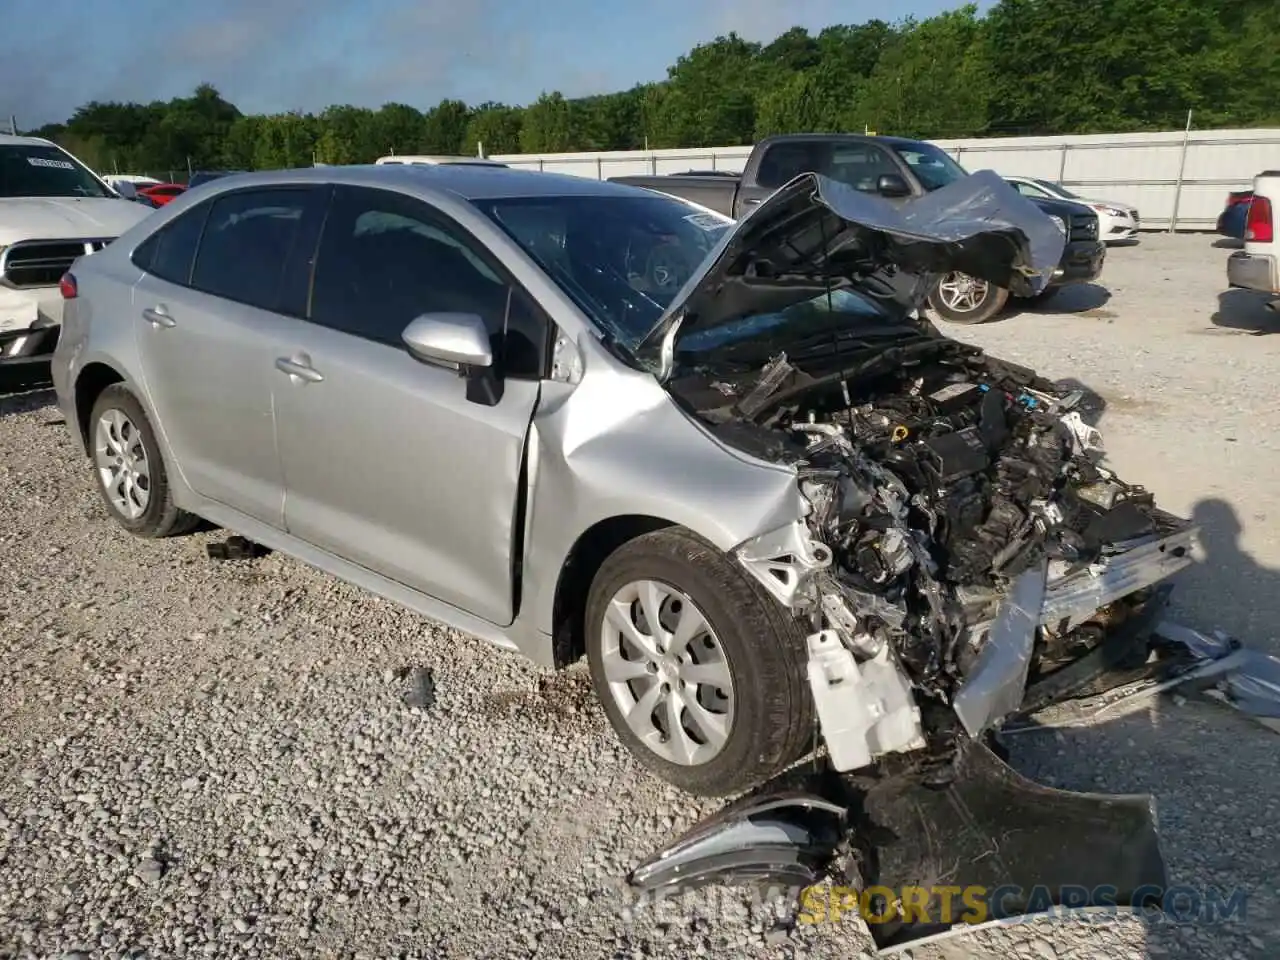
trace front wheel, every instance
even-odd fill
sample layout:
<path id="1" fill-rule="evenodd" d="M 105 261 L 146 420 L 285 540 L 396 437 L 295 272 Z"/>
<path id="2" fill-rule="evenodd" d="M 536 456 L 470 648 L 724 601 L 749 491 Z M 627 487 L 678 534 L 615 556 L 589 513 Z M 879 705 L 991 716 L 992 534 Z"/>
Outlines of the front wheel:
<path id="1" fill-rule="evenodd" d="M 687 531 L 677 528 L 655 531 L 626 543 L 606 559 L 594 578 L 586 610 L 587 655 L 594 688 L 617 735 L 639 761 L 662 778 L 687 792 L 707 796 L 732 795 L 764 782 L 801 756 L 813 735 L 813 707 L 806 680 L 804 635 L 795 619 L 719 550 Z"/>
<path id="2" fill-rule="evenodd" d="M 953 272 L 943 276 L 929 297 L 929 306 L 944 321 L 961 324 L 978 324 L 990 320 L 1004 308 L 1010 292 L 987 281 L 959 273 Z"/>

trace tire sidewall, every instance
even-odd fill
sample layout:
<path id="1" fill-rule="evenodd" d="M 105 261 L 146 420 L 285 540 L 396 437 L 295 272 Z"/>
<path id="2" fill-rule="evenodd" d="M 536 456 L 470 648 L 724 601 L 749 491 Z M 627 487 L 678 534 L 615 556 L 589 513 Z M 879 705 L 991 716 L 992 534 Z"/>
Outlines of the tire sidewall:
<path id="1" fill-rule="evenodd" d="M 711 574 L 709 563 L 688 563 L 664 551 L 641 556 L 623 550 L 606 559 L 594 579 L 588 599 L 585 622 L 587 659 L 596 694 L 619 738 L 635 757 L 661 778 L 689 792 L 707 795 L 723 795 L 727 784 L 739 785 L 743 771 L 761 766 L 762 746 L 771 739 L 767 725 L 780 722 L 777 709 L 760 679 L 776 675 L 786 654 L 783 645 L 799 637 L 757 637 L 754 641 L 750 635 L 755 618 L 743 615 L 743 605 L 761 601 L 744 573 L 735 572 L 741 581 L 727 586 Z M 636 580 L 654 580 L 679 590 L 697 605 L 717 637 L 734 682 L 734 718 L 727 745 L 711 760 L 695 766 L 681 765 L 657 756 L 630 730 L 609 689 L 601 657 L 602 628 L 608 604 L 621 587 Z M 721 555 L 708 543 L 705 549 Z"/>
<path id="2" fill-rule="evenodd" d="M 94 483 L 105 506 L 113 520 L 128 532 L 142 536 L 151 536 L 160 531 L 170 510 L 166 469 L 156 435 L 149 418 L 135 395 L 122 385 L 116 384 L 105 389 L 95 402 L 90 415 L 88 440 Z M 103 414 L 112 409 L 118 410 L 129 418 L 141 435 L 150 471 L 150 497 L 146 508 L 138 518 L 132 519 L 123 516 L 111 501 L 102 481 L 96 459 L 96 439 L 98 424 Z"/>

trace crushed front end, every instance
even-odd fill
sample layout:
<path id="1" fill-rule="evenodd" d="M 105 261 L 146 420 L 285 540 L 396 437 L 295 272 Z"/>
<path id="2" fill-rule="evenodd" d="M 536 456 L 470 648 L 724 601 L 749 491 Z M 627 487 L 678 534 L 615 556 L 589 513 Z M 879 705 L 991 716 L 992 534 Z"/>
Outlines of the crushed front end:
<path id="1" fill-rule="evenodd" d="M 810 681 L 832 762 L 838 770 L 858 769 L 882 755 L 955 740 L 957 719 L 967 737 L 978 737 L 1025 706 L 1029 691 L 1063 697 L 1086 687 L 1090 678 L 1076 670 L 1068 684 L 1051 682 L 1056 674 L 1092 654 L 1099 670 L 1148 657 L 1147 641 L 1166 593 L 1152 588 L 1191 562 L 1197 530 L 1159 508 L 1148 490 L 1126 483 L 1100 464 L 1101 436 L 1081 418 L 1082 392 L 1063 392 L 1028 370 L 990 358 L 979 349 L 940 338 L 922 338 L 904 361 L 878 365 L 880 371 L 836 379 L 776 405 L 756 426 L 779 432 L 797 452 L 798 482 L 812 510 L 796 528 L 742 545 L 738 558 L 781 602 L 810 619 Z M 781 355 L 759 377 L 779 382 L 775 395 L 802 371 Z"/>
<path id="2" fill-rule="evenodd" d="M 1145 905 L 1165 884 L 1152 800 L 1055 791 L 1016 775 L 1001 759 L 997 732 L 1014 717 L 1145 677 L 1163 681 L 1205 660 L 1203 646 L 1169 641 L 1156 632 L 1172 575 L 1192 562 L 1197 530 L 1102 464 L 1102 437 L 1088 421 L 1089 395 L 940 335 L 918 312 L 932 273 L 957 269 L 1027 294 L 1044 288 L 1062 244 L 1050 221 L 994 175 L 979 174 L 896 209 L 815 176 L 798 177 L 740 222 L 653 333 L 653 352 L 671 395 L 723 443 L 794 468 L 808 512 L 793 523 L 740 545 L 736 558 L 776 599 L 808 623 L 808 674 L 826 754 L 807 780 L 786 775 L 638 866 L 629 880 L 642 893 L 716 881 L 829 877 L 855 891 L 884 890 L 891 917 L 871 926 L 877 944 L 887 950 L 947 932 L 931 898 L 940 890 L 1020 890 L 996 903 L 978 897 L 981 915 L 991 921 L 1064 906 Z M 910 915 L 901 911 L 907 891 L 931 891 Z M 1050 891 L 1039 903 L 1026 898 L 1033 887 Z"/>

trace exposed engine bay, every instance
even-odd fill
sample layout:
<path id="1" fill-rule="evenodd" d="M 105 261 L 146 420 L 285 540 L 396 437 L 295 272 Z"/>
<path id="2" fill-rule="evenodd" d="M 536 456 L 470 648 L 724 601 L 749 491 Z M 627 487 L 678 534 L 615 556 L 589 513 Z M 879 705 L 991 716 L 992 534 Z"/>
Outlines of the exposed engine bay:
<path id="1" fill-rule="evenodd" d="M 1152 495 L 1100 466 L 1101 436 L 1081 415 L 1087 399 L 1082 391 L 1063 391 L 1029 369 L 994 359 L 975 347 L 924 332 L 885 343 L 844 344 L 805 363 L 780 354 L 742 379 L 699 372 L 672 381 L 672 390 L 724 439 L 768 458 L 796 464 L 802 492 L 812 508 L 794 542 L 748 544 L 741 559 L 781 601 L 813 619 L 809 655 L 839 673 L 880 671 L 872 694 L 896 720 L 866 728 L 867 748 L 850 753 L 849 762 L 860 767 L 882 752 L 920 747 L 927 736 L 952 734 L 951 707 L 975 736 L 998 716 L 960 710 L 955 701 L 993 631 L 1002 602 L 1025 574 L 1046 608 L 1045 585 L 1093 575 L 1108 559 L 1146 544 L 1163 543 L 1160 567 L 1118 595 L 1030 626 L 1035 642 L 1019 687 L 1036 682 L 1094 649 L 1149 598 L 1143 588 L 1190 561 L 1191 527 L 1155 506 Z M 911 690 L 887 682 L 894 663 L 901 666 Z M 824 699 L 816 686 L 815 695 L 827 734 Z"/>
<path id="2" fill-rule="evenodd" d="M 1170 576 L 1191 563 L 1197 530 L 1101 464 L 1102 438 L 1087 419 L 1089 397 L 939 334 L 918 312 L 929 273 L 958 270 L 1007 287 L 1041 289 L 1062 249 L 1060 232 L 989 170 L 896 206 L 813 175 L 797 176 L 743 220 L 646 341 L 672 397 L 727 446 L 795 469 L 803 516 L 738 546 L 734 556 L 770 594 L 806 622 L 808 680 L 827 756 L 789 771 L 685 833 L 630 872 L 631 889 L 654 895 L 709 883 L 786 883 L 811 919 L 855 900 L 878 949 L 887 953 L 965 928 L 947 907 L 948 891 L 971 890 L 989 922 L 1047 911 L 1156 904 L 1167 887 L 1152 798 L 1059 791 L 1022 778 L 1003 761 L 1001 737 L 1039 726 L 1025 719 L 1043 708 L 1108 700 L 1107 707 L 1174 688 L 1197 689 L 1280 729 L 1280 660 L 1163 620 Z"/>

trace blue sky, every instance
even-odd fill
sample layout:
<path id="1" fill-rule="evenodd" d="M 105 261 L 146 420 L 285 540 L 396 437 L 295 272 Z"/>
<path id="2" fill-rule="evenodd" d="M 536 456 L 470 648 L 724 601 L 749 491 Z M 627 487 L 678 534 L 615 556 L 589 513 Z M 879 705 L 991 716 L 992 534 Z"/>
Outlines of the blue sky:
<path id="1" fill-rule="evenodd" d="M 247 113 L 318 109 L 337 102 L 375 107 L 391 100 L 425 108 L 448 96 L 474 104 L 488 99 L 523 104 L 552 89 L 574 96 L 626 88 L 637 82 L 659 80 L 676 57 L 696 44 L 733 29 L 752 40 L 767 40 L 797 23 L 815 30 L 832 23 L 856 23 L 872 18 L 924 17 L 959 5 L 959 0 L 905 0 L 897 5 L 871 0 L 560 0 L 548 4 L 519 0 L 114 0 L 111 4 L 81 0 L 4 0 L 3 29 L 0 33 L 0 128 L 15 114 L 22 129 L 65 119 L 75 107 L 90 100 L 153 100 L 185 95 L 206 80 Z"/>

